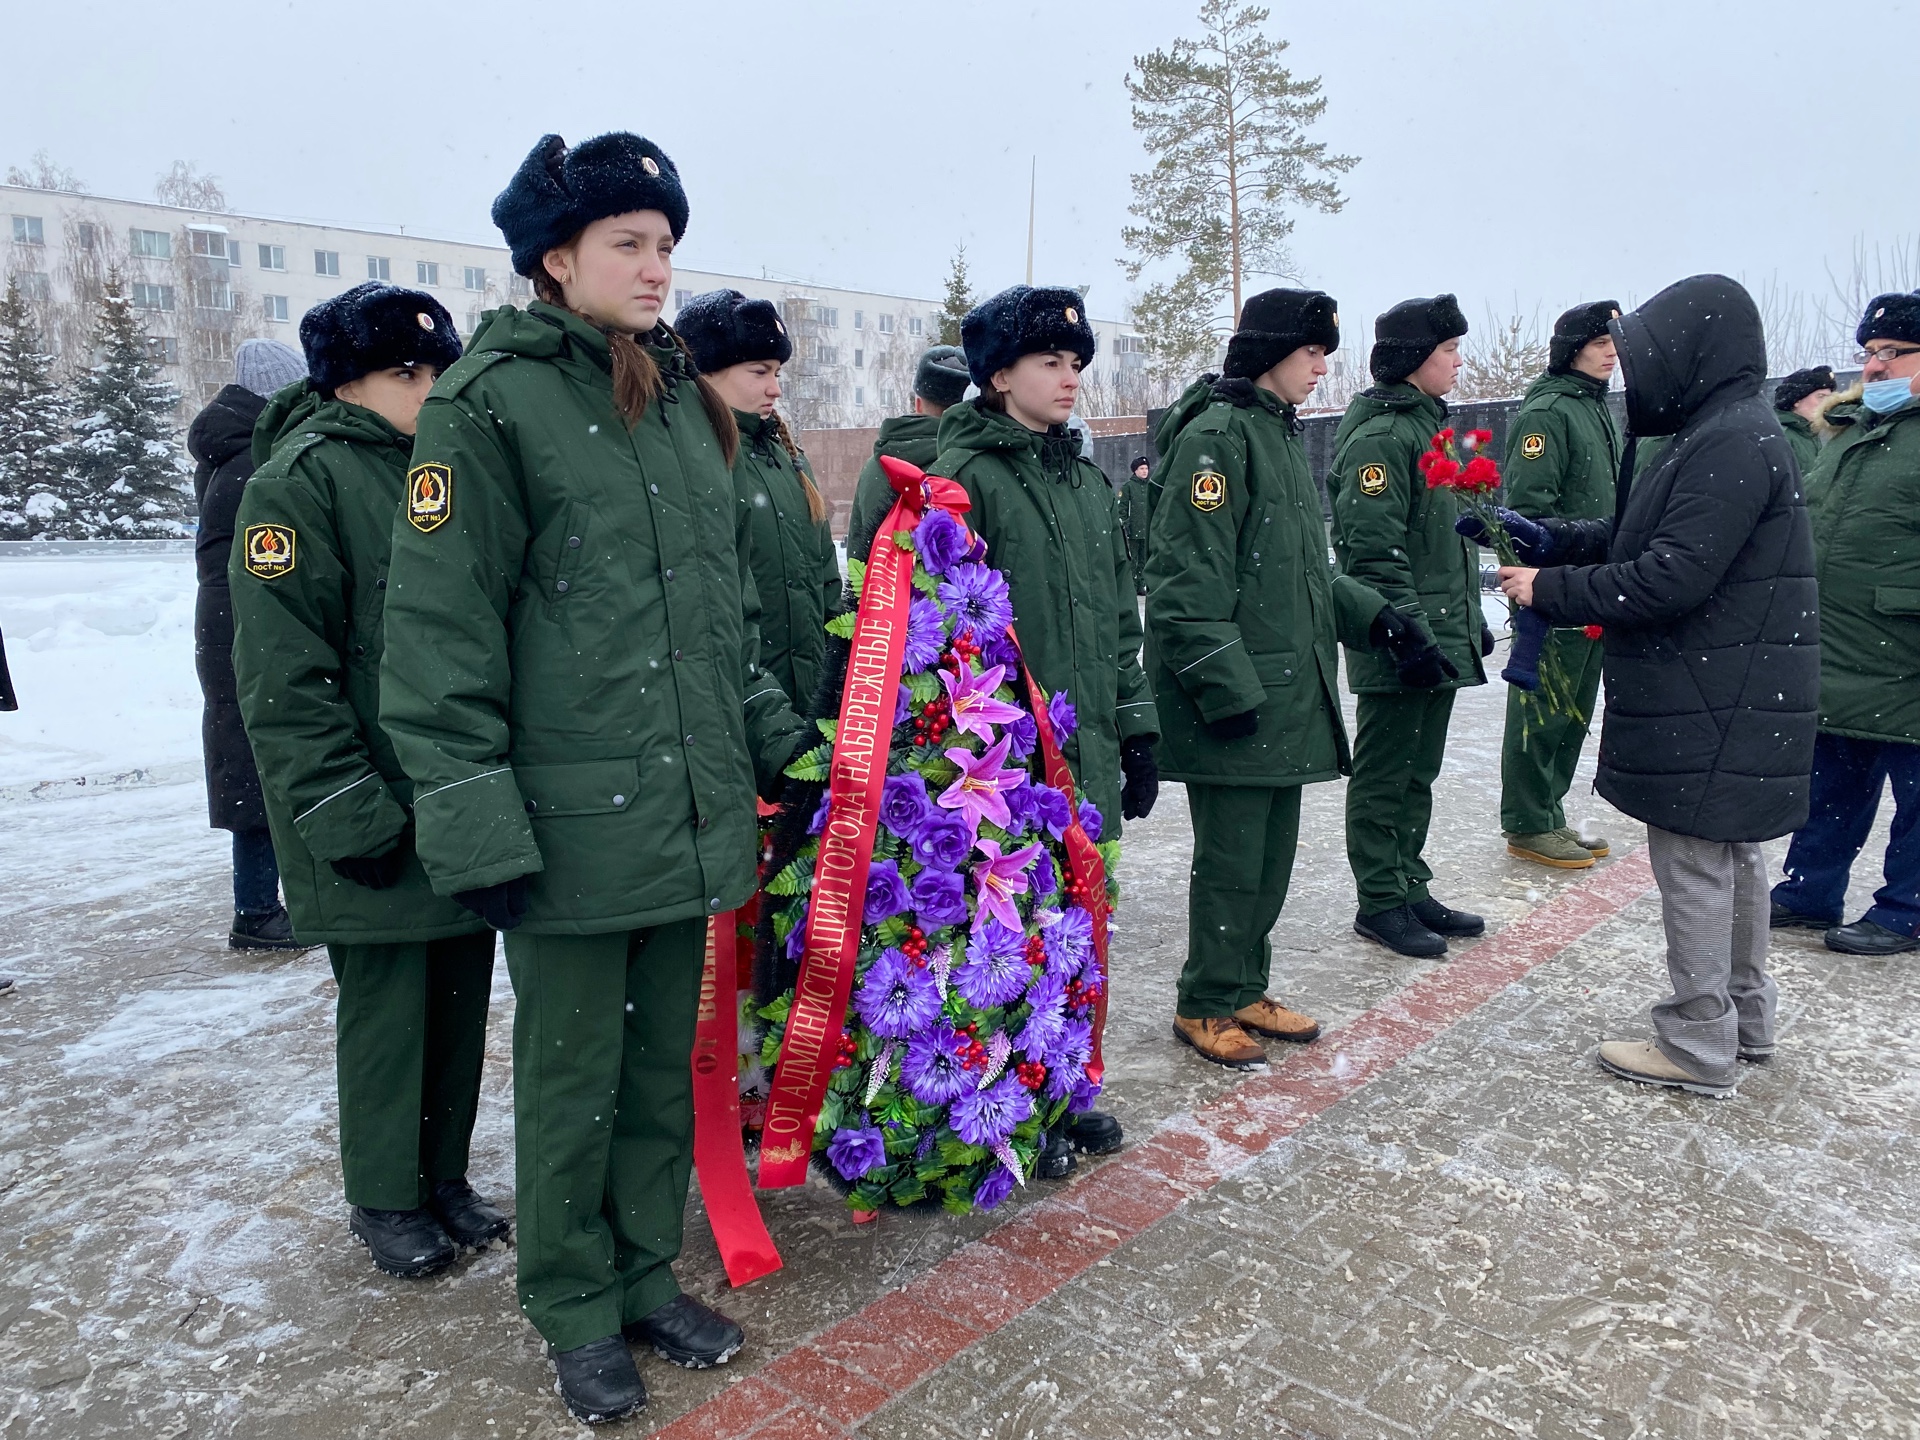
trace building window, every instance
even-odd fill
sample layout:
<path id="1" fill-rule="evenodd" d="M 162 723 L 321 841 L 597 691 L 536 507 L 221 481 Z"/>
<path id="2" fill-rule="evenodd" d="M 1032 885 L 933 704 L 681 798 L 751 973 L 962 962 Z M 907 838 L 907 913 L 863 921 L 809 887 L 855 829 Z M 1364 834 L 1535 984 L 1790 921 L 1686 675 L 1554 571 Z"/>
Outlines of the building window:
<path id="1" fill-rule="evenodd" d="M 222 233 L 216 233 L 201 229 L 189 229 L 191 253 L 196 256 L 229 260 L 229 255 L 226 236 Z"/>
<path id="2" fill-rule="evenodd" d="M 1122 334 L 1116 337 L 1114 344 L 1114 353 L 1122 355 L 1144 353 L 1145 348 L 1143 336 Z"/>
<path id="3" fill-rule="evenodd" d="M 864 406 L 866 402 L 865 399 L 865 392 L 863 387 L 855 387 L 855 398 L 854 402 L 856 406 Z"/>
<path id="4" fill-rule="evenodd" d="M 367 261 L 367 275 L 370 280 L 385 282 L 389 282 L 391 278 L 390 271 L 390 261 L 388 257 L 368 256 Z"/>
<path id="5" fill-rule="evenodd" d="M 321 276 L 338 277 L 340 273 L 339 266 L 340 257 L 338 252 L 315 249 L 314 254 L 315 273 Z"/>
<path id="6" fill-rule="evenodd" d="M 419 261 L 416 264 L 416 283 L 423 285 L 437 286 L 439 282 L 439 266 L 437 262 Z"/>
<path id="7" fill-rule="evenodd" d="M 923 318 L 918 316 L 909 317 L 909 335 L 918 337 L 923 335 Z"/>
<path id="8" fill-rule="evenodd" d="M 266 271 L 284 272 L 286 268 L 285 248 L 277 245 L 259 244 L 258 253 L 259 268 Z"/>
<path id="9" fill-rule="evenodd" d="M 228 281 L 202 278 L 194 282 L 194 302 L 197 309 L 230 310 L 232 306 L 232 291 Z"/>
<path id="10" fill-rule="evenodd" d="M 135 258 L 171 259 L 171 237 L 167 232 L 138 229 L 132 229 L 131 234 L 131 253 Z"/>
<path id="11" fill-rule="evenodd" d="M 463 271 L 463 289 L 470 291 L 483 292 L 486 287 L 486 273 L 484 267 L 466 266 Z"/>
<path id="12" fill-rule="evenodd" d="M 32 301 L 45 301 L 51 298 L 50 280 L 47 274 L 35 271 L 21 271 L 14 273 L 11 279 L 17 283 L 19 291 L 23 298 Z"/>
<path id="13" fill-rule="evenodd" d="M 524 298 L 531 295 L 531 281 L 526 277 L 516 273 L 510 277 L 509 286 L 509 294 L 516 298 Z"/>
<path id="14" fill-rule="evenodd" d="M 145 337 L 145 350 L 147 359 L 155 363 L 167 365 L 177 364 L 178 355 L 177 339 L 170 336 L 149 335 Z"/>
<path id="15" fill-rule="evenodd" d="M 98 227 L 91 222 L 77 222 L 74 227 L 74 242 L 82 249 L 90 252 L 98 246 Z"/>
<path id="16" fill-rule="evenodd" d="M 133 305 L 137 308 L 156 311 L 171 311 L 175 308 L 173 286 L 164 284 L 134 283 L 131 288 Z"/>
<path id="17" fill-rule="evenodd" d="M 14 244 L 39 246 L 44 245 L 44 236 L 43 221 L 41 217 L 16 215 L 11 218 Z"/>
<path id="18" fill-rule="evenodd" d="M 263 314 L 267 320 L 285 322 L 289 320 L 289 298 L 281 295 L 262 295 Z"/>
<path id="19" fill-rule="evenodd" d="M 856 309 L 853 313 L 853 321 L 852 328 L 857 331 L 865 330 L 865 316 L 862 310 Z"/>
<path id="20" fill-rule="evenodd" d="M 864 368 L 864 349 L 856 348 L 853 353 L 853 363 L 855 368 Z"/>
<path id="21" fill-rule="evenodd" d="M 894 318 L 892 314 L 882 313 L 877 318 L 878 329 L 881 334 L 892 334 L 894 329 Z"/>
<path id="22" fill-rule="evenodd" d="M 204 347 L 209 358 L 219 361 L 231 361 L 234 354 L 234 343 L 232 333 L 224 330 L 203 331 Z"/>
<path id="23" fill-rule="evenodd" d="M 817 338 L 811 341 L 809 357 L 815 364 L 839 364 L 838 346 L 830 345 Z"/>
<path id="24" fill-rule="evenodd" d="M 675 289 L 673 293 L 673 301 L 676 313 L 684 309 L 691 297 L 691 292 L 686 289 Z"/>
<path id="25" fill-rule="evenodd" d="M 819 323 L 827 327 L 838 328 L 839 324 L 837 307 L 820 307 L 818 315 Z"/>

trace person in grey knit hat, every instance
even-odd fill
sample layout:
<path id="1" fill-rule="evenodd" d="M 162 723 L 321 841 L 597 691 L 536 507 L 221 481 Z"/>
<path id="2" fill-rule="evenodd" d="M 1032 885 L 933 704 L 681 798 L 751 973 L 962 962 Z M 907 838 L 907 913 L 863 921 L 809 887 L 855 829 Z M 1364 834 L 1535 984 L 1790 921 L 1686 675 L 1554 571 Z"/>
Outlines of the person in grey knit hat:
<path id="1" fill-rule="evenodd" d="M 260 338 L 243 341 L 234 352 L 234 382 L 223 387 L 192 421 L 186 443 L 196 463 L 194 486 L 200 514 L 195 544 L 198 589 L 195 618 L 195 660 L 203 695 L 202 738 L 211 827 L 231 831 L 235 905 L 228 945 L 249 952 L 299 949 L 279 893 L 279 871 L 268 830 L 258 777 L 238 705 L 231 656 L 233 626 L 227 567 L 242 493 L 253 472 L 252 439 L 255 424 L 273 393 L 308 378 L 303 353 L 280 341 Z"/>

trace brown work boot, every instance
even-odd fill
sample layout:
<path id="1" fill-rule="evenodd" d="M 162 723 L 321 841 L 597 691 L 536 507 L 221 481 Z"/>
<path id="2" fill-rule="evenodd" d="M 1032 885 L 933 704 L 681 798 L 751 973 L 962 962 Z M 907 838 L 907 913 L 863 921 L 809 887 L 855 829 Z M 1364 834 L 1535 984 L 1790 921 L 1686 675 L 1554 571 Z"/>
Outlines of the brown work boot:
<path id="1" fill-rule="evenodd" d="M 1314 1040 L 1321 1034 L 1321 1025 L 1310 1017 L 1290 1009 L 1265 996 L 1236 1011 L 1233 1018 L 1247 1030 L 1289 1042 L 1304 1043 Z"/>
<path id="2" fill-rule="evenodd" d="M 1264 1064 L 1267 1058 L 1263 1049 L 1250 1038 L 1235 1019 L 1228 1017 L 1187 1018 L 1176 1015 L 1172 1025 L 1176 1037 L 1192 1047 L 1205 1059 L 1230 1068 L 1245 1069 Z"/>

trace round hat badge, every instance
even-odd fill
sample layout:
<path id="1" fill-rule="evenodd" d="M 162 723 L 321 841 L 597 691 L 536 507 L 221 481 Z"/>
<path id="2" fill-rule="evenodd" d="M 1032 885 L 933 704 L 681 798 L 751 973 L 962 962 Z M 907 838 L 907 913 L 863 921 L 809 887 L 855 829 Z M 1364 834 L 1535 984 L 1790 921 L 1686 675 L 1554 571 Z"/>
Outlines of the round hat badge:
<path id="1" fill-rule="evenodd" d="M 661 172 L 659 164 L 650 156 L 643 156 L 641 160 L 642 168 L 651 176 L 659 176 Z"/>
<path id="2" fill-rule="evenodd" d="M 423 330 L 431 332 L 436 326 L 433 318 L 428 312 L 418 312 L 416 316 L 417 322 Z"/>
<path id="3" fill-rule="evenodd" d="M 1065 319 L 1070 323 L 1078 323 L 1079 315 L 1074 307 L 1069 306 L 1064 309 Z"/>

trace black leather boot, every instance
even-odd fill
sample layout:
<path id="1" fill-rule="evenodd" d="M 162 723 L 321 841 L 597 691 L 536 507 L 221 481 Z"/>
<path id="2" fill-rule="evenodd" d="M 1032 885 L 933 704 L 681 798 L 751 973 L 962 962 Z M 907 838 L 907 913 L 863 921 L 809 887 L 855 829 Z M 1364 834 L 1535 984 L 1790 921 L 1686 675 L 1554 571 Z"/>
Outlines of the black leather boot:
<path id="1" fill-rule="evenodd" d="M 681 1368 L 701 1369 L 727 1363 L 744 1342 L 744 1331 L 734 1321 L 683 1293 L 639 1320 L 623 1326 L 623 1336 L 630 1342 L 651 1344 L 657 1354 Z"/>
<path id="2" fill-rule="evenodd" d="M 1423 924 L 1405 904 L 1385 911 L 1357 915 L 1353 925 L 1355 932 L 1385 946 L 1399 954 L 1412 958 L 1435 958 L 1445 955 L 1448 949 L 1446 939 Z"/>
<path id="3" fill-rule="evenodd" d="M 276 907 L 273 911 L 250 915 L 235 911 L 229 937 L 229 947 L 236 950 L 259 951 L 302 951 L 313 947 L 295 939 L 288 914 L 284 907 Z"/>
<path id="4" fill-rule="evenodd" d="M 1121 1124 L 1111 1113 L 1098 1110 L 1089 1110 L 1068 1117 L 1064 1125 L 1065 1136 L 1074 1149 L 1090 1155 L 1103 1155 L 1117 1152 L 1124 1142 Z"/>
<path id="5" fill-rule="evenodd" d="M 1444 937 L 1477 937 L 1485 932 L 1485 919 L 1478 915 L 1453 909 L 1430 897 L 1408 905 L 1414 917 L 1430 930 Z"/>
<path id="6" fill-rule="evenodd" d="M 1824 937 L 1827 948 L 1840 953 L 1869 957 L 1881 957 L 1913 951 L 1920 948 L 1920 940 L 1863 918 L 1851 924 L 1835 926 L 1827 930 Z"/>
<path id="7" fill-rule="evenodd" d="M 463 1177 L 435 1182 L 429 1196 L 429 1208 L 451 1238 L 461 1246 L 478 1249 L 497 1239 L 507 1239 L 510 1227 L 507 1217 L 478 1195 Z"/>
<path id="8" fill-rule="evenodd" d="M 443 1270 L 455 1260 L 458 1250 L 435 1216 L 428 1209 L 385 1210 L 354 1206 L 350 1218 L 350 1231 L 368 1246 L 374 1265 L 383 1272 L 402 1278 L 419 1278 Z"/>
<path id="9" fill-rule="evenodd" d="M 1077 1160 L 1063 1127 L 1046 1133 L 1044 1144 L 1035 1164 L 1034 1177 L 1043 1180 L 1063 1180 L 1069 1177 L 1077 1167 Z"/>
<path id="10" fill-rule="evenodd" d="M 649 1397 L 627 1345 L 621 1336 L 614 1335 L 565 1351 L 550 1351 L 558 1376 L 556 1388 L 572 1416 L 586 1424 L 602 1424 L 626 1418 L 646 1406 Z"/>

